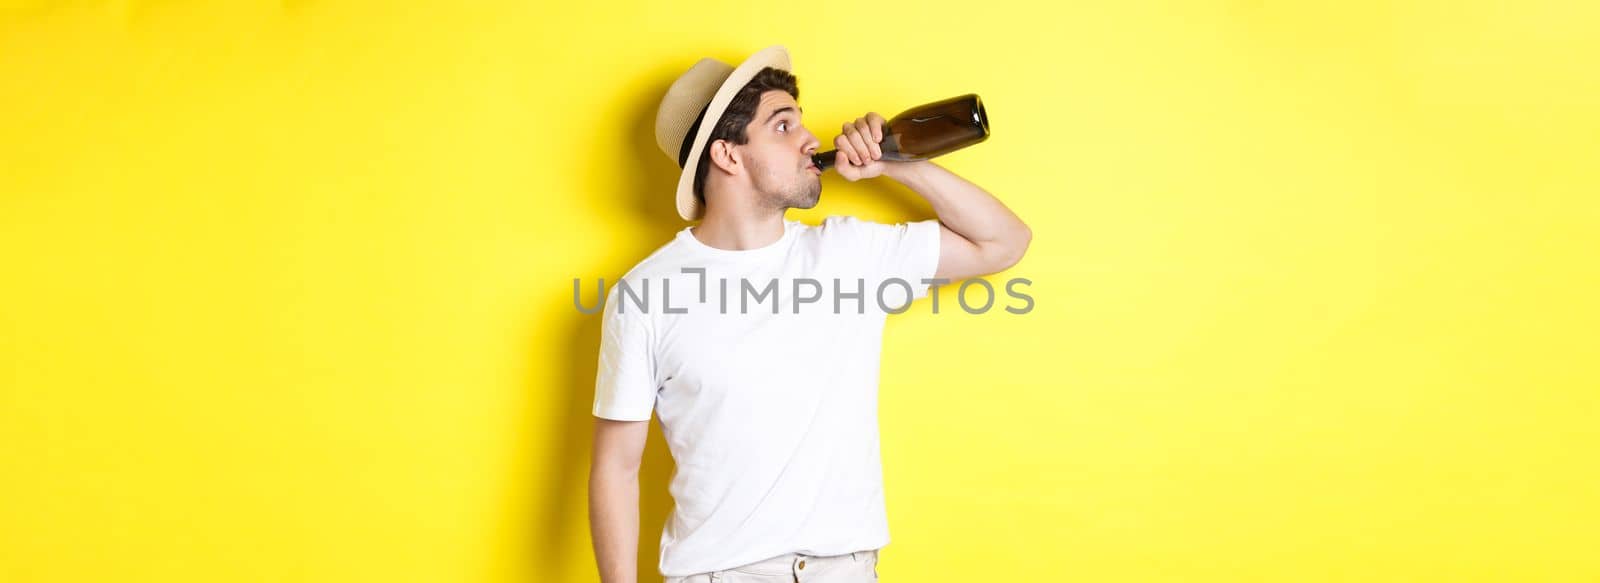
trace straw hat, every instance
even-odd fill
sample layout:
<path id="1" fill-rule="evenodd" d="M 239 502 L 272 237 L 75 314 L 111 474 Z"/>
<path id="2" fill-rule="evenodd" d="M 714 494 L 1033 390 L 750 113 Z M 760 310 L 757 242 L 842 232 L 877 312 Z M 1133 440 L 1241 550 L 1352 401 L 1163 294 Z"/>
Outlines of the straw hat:
<path id="1" fill-rule="evenodd" d="M 675 194 L 678 213 L 685 220 L 697 220 L 704 215 L 704 206 L 694 194 L 693 188 L 699 160 L 716 125 L 737 93 L 765 67 L 790 71 L 790 61 L 786 49 L 778 44 L 757 52 L 736 67 L 712 58 L 701 59 L 671 85 L 660 104 L 656 118 L 655 134 L 659 149 L 682 168 Z"/>

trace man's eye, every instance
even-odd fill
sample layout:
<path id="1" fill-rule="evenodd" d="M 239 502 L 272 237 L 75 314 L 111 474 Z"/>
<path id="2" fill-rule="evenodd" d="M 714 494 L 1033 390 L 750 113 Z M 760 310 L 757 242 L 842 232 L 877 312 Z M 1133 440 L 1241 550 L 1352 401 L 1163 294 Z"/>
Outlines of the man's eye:
<path id="1" fill-rule="evenodd" d="M 779 122 L 778 127 L 780 132 L 786 131 L 787 126 L 787 122 Z"/>

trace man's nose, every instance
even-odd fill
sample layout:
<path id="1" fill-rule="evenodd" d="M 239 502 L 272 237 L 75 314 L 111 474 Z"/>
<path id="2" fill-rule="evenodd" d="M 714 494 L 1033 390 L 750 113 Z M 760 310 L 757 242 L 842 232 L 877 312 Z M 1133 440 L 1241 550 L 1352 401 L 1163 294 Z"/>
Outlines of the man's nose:
<path id="1" fill-rule="evenodd" d="M 807 129 L 805 134 L 807 139 L 803 146 L 803 151 L 808 155 L 814 154 L 820 146 L 820 140 L 812 133 Z"/>

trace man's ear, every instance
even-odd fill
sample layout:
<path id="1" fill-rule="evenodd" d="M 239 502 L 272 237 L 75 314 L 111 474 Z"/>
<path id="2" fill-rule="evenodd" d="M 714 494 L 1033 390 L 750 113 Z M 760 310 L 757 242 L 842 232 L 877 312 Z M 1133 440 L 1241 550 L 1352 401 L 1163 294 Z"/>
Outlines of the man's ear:
<path id="1" fill-rule="evenodd" d="M 731 175 L 738 175 L 743 161 L 738 151 L 734 148 L 732 143 L 726 140 L 717 140 L 708 146 L 710 150 L 710 162 L 717 168 Z"/>

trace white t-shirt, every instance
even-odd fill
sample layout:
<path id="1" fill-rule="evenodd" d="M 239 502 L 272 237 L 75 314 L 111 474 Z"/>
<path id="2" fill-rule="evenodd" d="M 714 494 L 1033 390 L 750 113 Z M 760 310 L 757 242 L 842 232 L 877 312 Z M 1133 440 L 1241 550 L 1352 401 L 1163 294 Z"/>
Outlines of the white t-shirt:
<path id="1" fill-rule="evenodd" d="M 883 548 L 889 541 L 883 491 L 877 418 L 877 388 L 882 332 L 886 314 L 902 312 L 912 300 L 926 296 L 939 259 L 940 227 L 937 220 L 886 225 L 834 215 L 817 227 L 786 219 L 784 236 L 767 246 L 749 250 L 721 250 L 702 243 L 687 228 L 634 267 L 606 295 L 593 415 L 607 419 L 647 421 L 655 411 L 677 468 L 668 487 L 676 505 L 662 532 L 659 568 L 664 576 L 684 576 L 744 565 L 791 552 L 825 556 Z"/>

